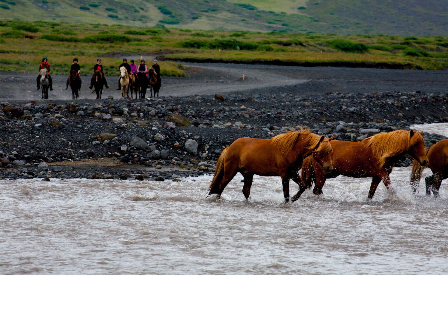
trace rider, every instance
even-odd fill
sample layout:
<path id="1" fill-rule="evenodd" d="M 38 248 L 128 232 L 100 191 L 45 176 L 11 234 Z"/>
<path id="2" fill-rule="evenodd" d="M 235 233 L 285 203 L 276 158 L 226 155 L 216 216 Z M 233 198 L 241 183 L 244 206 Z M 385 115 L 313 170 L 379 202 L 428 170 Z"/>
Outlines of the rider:
<path id="1" fill-rule="evenodd" d="M 123 63 L 119 66 L 119 70 L 121 67 L 125 67 L 129 75 L 131 72 L 131 68 L 129 64 L 127 62 L 127 58 L 123 58 Z M 120 78 L 119 76 L 118 82 L 118 86 L 117 90 L 121 90 L 120 79 Z"/>
<path id="2" fill-rule="evenodd" d="M 81 82 L 80 71 L 80 65 L 78 63 L 78 59 L 76 58 L 73 59 L 73 64 L 71 66 L 69 73 L 69 77 L 67 78 L 66 85 L 66 91 L 68 88 L 70 77 L 70 71 L 74 70 L 77 71 L 79 78 L 80 82 L 80 86 L 81 88 Z"/>
<path id="3" fill-rule="evenodd" d="M 161 85 L 160 67 L 157 60 L 157 59 L 154 59 L 154 61 L 152 67 L 155 71 L 157 75 L 157 81 L 160 88 Z"/>
<path id="4" fill-rule="evenodd" d="M 103 80 L 103 82 L 106 88 L 109 88 L 106 78 L 103 71 L 103 66 L 101 63 L 101 58 L 98 58 L 96 63 L 93 68 L 95 74 L 96 69 L 97 70 L 99 70 L 101 72 Z M 89 88 L 90 89 L 92 89 L 94 84 L 94 75 L 92 75 L 91 82 Z"/>
<path id="5" fill-rule="evenodd" d="M 131 74 L 132 74 L 136 75 L 137 73 L 137 66 L 138 65 L 134 64 L 134 60 L 132 59 L 129 61 L 131 62 L 130 66 L 131 70 Z"/>
<path id="6" fill-rule="evenodd" d="M 50 66 L 48 62 L 47 61 L 47 57 L 43 57 L 42 62 L 39 67 L 39 74 L 37 77 L 37 90 L 41 89 L 40 88 L 40 83 L 41 77 L 40 70 L 45 68 L 46 70 L 47 68 L 47 73 L 49 81 L 50 91 L 52 91 L 53 90 L 52 85 L 52 79 L 50 75 Z"/>
<path id="7" fill-rule="evenodd" d="M 146 75 L 148 73 L 148 69 L 145 63 L 145 60 L 143 59 L 142 58 L 141 63 L 138 67 L 138 73 L 142 73 Z"/>

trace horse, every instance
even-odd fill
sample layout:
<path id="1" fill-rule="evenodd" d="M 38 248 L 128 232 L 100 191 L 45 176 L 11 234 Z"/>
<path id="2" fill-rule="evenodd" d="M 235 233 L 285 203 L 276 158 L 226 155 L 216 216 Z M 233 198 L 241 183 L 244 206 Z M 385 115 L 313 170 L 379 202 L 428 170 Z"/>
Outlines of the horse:
<path id="1" fill-rule="evenodd" d="M 158 80 L 158 75 L 153 68 L 150 68 L 149 71 L 149 78 L 150 94 L 152 98 L 153 96 L 153 91 L 154 93 L 154 97 L 159 96 L 160 84 Z"/>
<path id="2" fill-rule="evenodd" d="M 145 72 L 138 72 L 137 75 L 137 79 L 139 90 L 139 97 L 140 99 L 144 99 L 145 98 L 148 85 L 148 79 Z"/>
<path id="3" fill-rule="evenodd" d="M 299 183 L 297 172 L 300 168 L 302 164 L 303 158 L 311 154 L 321 163 L 325 170 L 332 169 L 331 157 L 330 154 L 332 149 L 328 138 L 314 134 L 304 128 L 299 130 L 278 135 L 270 139 L 242 138 L 237 139 L 228 147 L 224 149 L 218 159 L 213 179 L 209 187 L 209 195 L 217 194 L 219 199 L 224 189 L 239 171 L 244 176 L 244 185 L 242 191 L 247 201 L 249 197 L 254 174 L 262 176 L 280 176 L 282 180 L 283 191 L 285 202 L 289 202 L 289 180 L 293 179 L 294 182 Z"/>
<path id="4" fill-rule="evenodd" d="M 94 89 L 96 93 L 96 99 L 101 99 L 103 87 L 104 85 L 104 80 L 103 76 L 104 76 L 101 70 L 95 70 L 93 77 L 93 81 Z"/>
<path id="5" fill-rule="evenodd" d="M 448 139 L 445 139 L 438 142 L 429 148 L 427 148 L 428 164 L 433 174 L 425 178 L 426 189 L 426 193 L 428 196 L 432 193 L 434 197 L 439 197 L 439 190 L 443 179 L 448 178 Z M 415 160 L 414 160 L 412 168 L 411 177 L 410 181 L 414 194 L 417 191 L 422 174 L 425 167 Z"/>
<path id="6" fill-rule="evenodd" d="M 426 165 L 428 161 L 424 146 L 424 140 L 421 133 L 410 130 L 396 130 L 398 131 L 380 133 L 365 139 L 359 142 L 332 140 L 331 145 L 333 149 L 332 156 L 334 169 L 330 172 L 325 173 L 321 165 L 310 157 L 305 159 L 302 166 L 301 181 L 300 191 L 294 196 L 298 198 L 306 189 L 311 187 L 314 179 L 315 185 L 313 193 L 317 195 L 322 194 L 322 189 L 327 178 L 334 178 L 341 175 L 358 178 L 367 177 L 373 177 L 367 198 L 372 199 L 379 184 L 382 180 L 388 190 L 391 183 L 389 176 L 395 164 L 403 154 L 407 153 L 421 164 Z"/>
<path id="7" fill-rule="evenodd" d="M 45 68 L 41 69 L 40 68 L 40 73 L 41 77 L 40 81 L 41 89 L 41 98 L 44 99 L 48 99 L 48 95 L 49 85 L 50 85 L 48 76 L 47 69 Z"/>
<path id="8" fill-rule="evenodd" d="M 79 75 L 78 71 L 74 70 L 70 70 L 69 79 L 69 84 L 72 91 L 72 99 L 77 99 L 79 96 L 79 91 L 81 87 L 81 79 Z"/>
<path id="9" fill-rule="evenodd" d="M 130 86 L 131 98 L 133 98 L 133 94 L 135 93 L 135 99 L 137 99 L 139 94 L 140 94 L 138 79 L 138 78 L 135 73 L 131 73 L 130 76 Z"/>
<path id="10" fill-rule="evenodd" d="M 129 85 L 130 81 L 129 79 L 129 75 L 125 67 L 120 67 L 120 83 L 122 95 L 123 99 L 126 95 L 127 98 L 129 98 Z"/>

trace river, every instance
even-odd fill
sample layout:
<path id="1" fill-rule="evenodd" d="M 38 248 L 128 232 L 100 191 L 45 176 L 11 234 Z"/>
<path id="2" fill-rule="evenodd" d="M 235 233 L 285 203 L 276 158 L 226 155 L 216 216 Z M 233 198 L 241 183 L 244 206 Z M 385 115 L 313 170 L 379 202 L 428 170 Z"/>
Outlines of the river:
<path id="1" fill-rule="evenodd" d="M 2 207 L 0 214 L 0 274 L 448 274 L 448 194 L 443 183 L 439 200 L 425 196 L 423 178 L 417 195 L 413 195 L 409 186 L 410 168 L 395 168 L 391 176 L 393 192 L 388 192 L 382 184 L 371 201 L 366 200 L 371 179 L 355 179 L 341 176 L 327 181 L 323 196 L 315 196 L 309 190 L 294 204 L 283 204 L 280 177 L 255 177 L 250 200 L 246 202 L 241 192 L 241 178 L 238 174 L 225 190 L 221 200 L 205 196 L 212 176 L 188 178 L 175 182 L 100 180 L 74 179 L 36 180 L 0 180 L 0 200 Z M 430 174 L 427 168 L 423 176 Z"/>

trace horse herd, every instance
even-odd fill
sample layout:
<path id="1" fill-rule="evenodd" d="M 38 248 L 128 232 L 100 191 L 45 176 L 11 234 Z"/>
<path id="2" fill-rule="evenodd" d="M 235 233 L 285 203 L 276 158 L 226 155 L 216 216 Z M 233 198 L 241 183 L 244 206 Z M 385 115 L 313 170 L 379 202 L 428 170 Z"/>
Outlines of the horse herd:
<path id="1" fill-rule="evenodd" d="M 147 89 L 149 85 L 151 97 L 159 96 L 160 84 L 158 81 L 157 75 L 152 67 L 149 70 L 149 78 L 143 73 L 138 73 L 138 75 L 130 74 L 129 75 L 125 67 L 120 67 L 120 82 L 122 97 L 126 97 L 129 98 L 129 90 L 132 98 L 135 92 L 135 98 L 145 99 Z M 68 83 L 72 92 L 72 99 L 77 99 L 79 96 L 79 92 L 81 88 L 81 78 L 76 70 L 70 70 Z M 96 99 L 101 99 L 104 83 L 102 71 L 96 70 L 93 75 L 93 85 L 96 95 Z M 40 70 L 41 80 L 41 89 L 42 99 L 48 99 L 49 80 L 46 68 Z"/>
<path id="2" fill-rule="evenodd" d="M 448 139 L 440 141 L 429 149 L 424 146 L 424 140 L 421 132 L 402 130 L 380 133 L 358 142 L 341 141 L 314 134 L 304 128 L 299 130 L 281 134 L 269 139 L 240 138 L 236 140 L 228 147 L 223 150 L 217 162 L 214 176 L 209 188 L 209 195 L 216 194 L 218 199 L 227 185 L 238 172 L 242 174 L 244 179 L 243 194 L 248 200 L 254 175 L 281 177 L 285 202 L 290 201 L 289 184 L 290 178 L 299 185 L 299 191 L 290 199 L 295 202 L 305 190 L 315 185 L 313 191 L 316 195 L 322 194 L 322 189 L 327 179 L 342 175 L 356 178 L 373 177 L 367 198 L 372 199 L 381 180 L 388 190 L 391 184 L 390 175 L 393 168 L 402 155 L 409 154 L 414 160 L 410 183 L 415 194 L 424 167 L 429 166 L 434 175 L 426 178 L 426 191 L 428 195 L 432 194 L 437 197 L 442 180 L 448 177 Z"/>
<path id="3" fill-rule="evenodd" d="M 147 88 L 150 87 L 150 97 L 154 97 L 159 96 L 160 84 L 158 81 L 157 75 L 153 68 L 150 68 L 148 72 L 149 77 L 147 77 L 145 73 L 137 73 L 137 75 L 132 74 L 128 74 L 126 67 L 120 67 L 120 82 L 122 97 L 126 97 L 129 98 L 129 90 L 131 93 L 131 99 L 135 93 L 135 98 L 145 99 Z"/>

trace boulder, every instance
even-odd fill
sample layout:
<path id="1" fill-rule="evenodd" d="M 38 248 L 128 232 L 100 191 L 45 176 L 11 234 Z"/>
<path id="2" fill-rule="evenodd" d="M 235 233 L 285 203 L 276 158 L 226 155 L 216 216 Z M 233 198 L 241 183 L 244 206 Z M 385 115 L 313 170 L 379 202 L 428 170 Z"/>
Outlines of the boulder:
<path id="1" fill-rule="evenodd" d="M 150 150 L 150 146 L 146 143 L 146 141 L 136 136 L 133 136 L 131 140 L 130 145 L 138 149 L 145 150 L 145 151 Z"/>
<path id="2" fill-rule="evenodd" d="M 185 143 L 185 147 L 186 151 L 192 154 L 197 155 L 198 146 L 198 142 L 192 139 L 188 139 Z"/>

